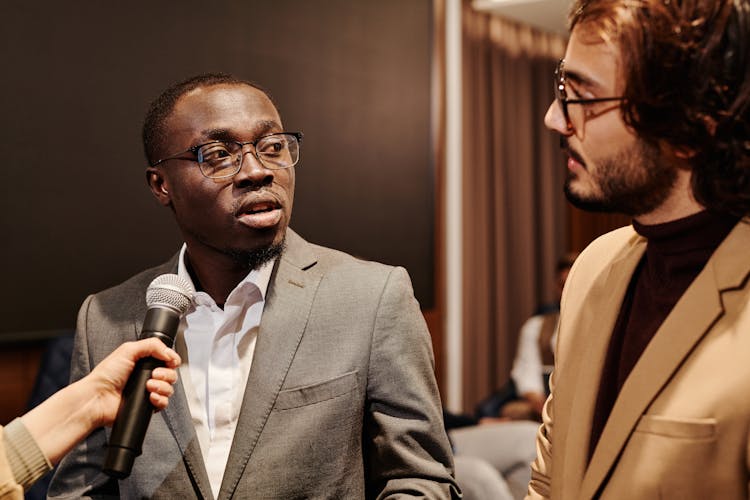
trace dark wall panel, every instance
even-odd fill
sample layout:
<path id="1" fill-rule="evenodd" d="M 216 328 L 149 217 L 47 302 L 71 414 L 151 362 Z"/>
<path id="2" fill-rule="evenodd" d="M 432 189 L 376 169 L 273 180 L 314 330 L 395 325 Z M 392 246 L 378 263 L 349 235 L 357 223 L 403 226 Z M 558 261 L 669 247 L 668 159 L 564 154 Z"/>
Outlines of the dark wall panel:
<path id="1" fill-rule="evenodd" d="M 305 131 L 302 165 L 297 170 L 297 190 L 292 226 L 311 241 L 407 268 L 412 275 L 419 300 L 427 308 L 433 303 L 433 164 L 429 139 L 431 0 L 303 0 L 191 2 L 159 2 L 140 0 L 120 3 L 95 1 L 37 2 L 7 0 L 1 4 L 0 57 L 3 67 L 0 94 L 3 117 L 0 144 L 3 178 L 0 196 L 0 260 L 4 279 L 0 333 L 70 328 L 84 295 L 111 286 L 146 267 L 160 263 L 177 250 L 180 240 L 168 210 L 159 207 L 146 188 L 139 129 L 148 103 L 169 84 L 203 71 L 225 71 L 252 80 L 269 89 L 279 107 L 287 129 Z"/>

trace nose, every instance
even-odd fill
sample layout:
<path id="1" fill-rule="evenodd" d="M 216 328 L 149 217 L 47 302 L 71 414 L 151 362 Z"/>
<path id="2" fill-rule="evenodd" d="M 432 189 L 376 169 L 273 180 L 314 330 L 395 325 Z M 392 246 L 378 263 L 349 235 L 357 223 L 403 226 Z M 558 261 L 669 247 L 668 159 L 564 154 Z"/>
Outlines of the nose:
<path id="1" fill-rule="evenodd" d="M 265 167 L 258 159 L 253 148 L 247 145 L 242 149 L 241 166 L 240 171 L 233 177 L 233 181 L 238 187 L 249 186 L 259 187 L 269 185 L 272 183 L 274 176 L 273 171 Z"/>
<path id="2" fill-rule="evenodd" d="M 572 133 L 568 128 L 567 122 L 563 114 L 560 104 L 557 100 L 553 100 L 546 113 L 544 119 L 544 123 L 547 128 L 566 136 Z"/>

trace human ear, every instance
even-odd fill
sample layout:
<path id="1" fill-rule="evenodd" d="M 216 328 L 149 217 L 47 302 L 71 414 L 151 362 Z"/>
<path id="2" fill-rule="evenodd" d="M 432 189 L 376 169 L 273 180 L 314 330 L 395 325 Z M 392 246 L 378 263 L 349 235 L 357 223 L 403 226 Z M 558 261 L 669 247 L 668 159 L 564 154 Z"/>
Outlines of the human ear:
<path id="1" fill-rule="evenodd" d="M 685 161 L 691 160 L 698 154 L 698 150 L 689 145 L 681 145 L 679 146 L 672 146 L 673 154 L 678 160 Z M 705 132 L 712 138 L 715 136 L 718 124 L 716 120 L 710 116 L 703 116 L 701 119 L 705 127 Z"/>
<path id="2" fill-rule="evenodd" d="M 678 147 L 674 149 L 674 156 L 681 160 L 689 160 L 693 158 L 697 153 L 694 149 L 686 147 Z"/>
<path id="3" fill-rule="evenodd" d="M 689 161 L 696 156 L 697 152 L 694 148 L 684 145 L 673 145 L 664 140 L 658 142 L 660 150 L 664 157 L 669 159 L 676 164 L 676 166 L 684 168 L 689 166 Z"/>
<path id="4" fill-rule="evenodd" d="M 146 178 L 152 193 L 159 202 L 164 206 L 171 206 L 171 197 L 170 195 L 167 181 L 164 177 L 162 172 L 158 169 L 150 166 L 146 171 Z"/>

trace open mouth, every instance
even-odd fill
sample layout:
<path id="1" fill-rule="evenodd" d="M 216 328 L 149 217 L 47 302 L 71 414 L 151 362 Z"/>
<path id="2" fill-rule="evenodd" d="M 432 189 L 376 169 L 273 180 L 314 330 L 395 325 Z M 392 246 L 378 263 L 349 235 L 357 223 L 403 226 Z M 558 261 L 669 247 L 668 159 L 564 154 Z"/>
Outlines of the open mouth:
<path id="1" fill-rule="evenodd" d="M 282 212 L 280 203 L 274 200 L 258 201 L 244 204 L 236 213 L 240 222 L 244 225 L 254 229 L 264 229 L 276 226 L 281 220 Z"/>
<path id="2" fill-rule="evenodd" d="M 242 213 L 245 214 L 255 214 L 271 212 L 280 208 L 277 203 L 263 202 L 261 203 L 253 204 L 245 208 Z"/>

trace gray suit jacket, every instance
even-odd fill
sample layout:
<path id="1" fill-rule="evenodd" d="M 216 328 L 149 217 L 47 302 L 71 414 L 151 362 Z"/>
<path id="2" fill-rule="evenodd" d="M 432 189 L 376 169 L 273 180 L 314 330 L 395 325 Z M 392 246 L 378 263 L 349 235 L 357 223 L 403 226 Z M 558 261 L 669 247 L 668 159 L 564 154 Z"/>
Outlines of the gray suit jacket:
<path id="1" fill-rule="evenodd" d="M 409 496 L 446 499 L 456 495 L 450 448 L 442 423 L 440 403 L 434 375 L 430 338 L 405 270 L 358 260 L 344 253 L 309 244 L 289 229 L 286 250 L 276 264 L 270 282 L 253 361 L 219 498 L 379 498 Z M 100 472 L 109 430 L 97 430 L 62 461 L 49 490 L 50 498 L 104 498 L 108 497 L 170 499 L 213 498 L 181 380 L 167 409 L 153 417 L 140 455 L 129 478 L 116 482 Z M 88 297 L 80 310 L 72 366 L 72 379 L 80 379 L 122 342 L 137 339 L 146 310 L 145 291 L 154 276 L 176 271 L 176 256 L 170 262 L 144 272 L 115 287 Z"/>

